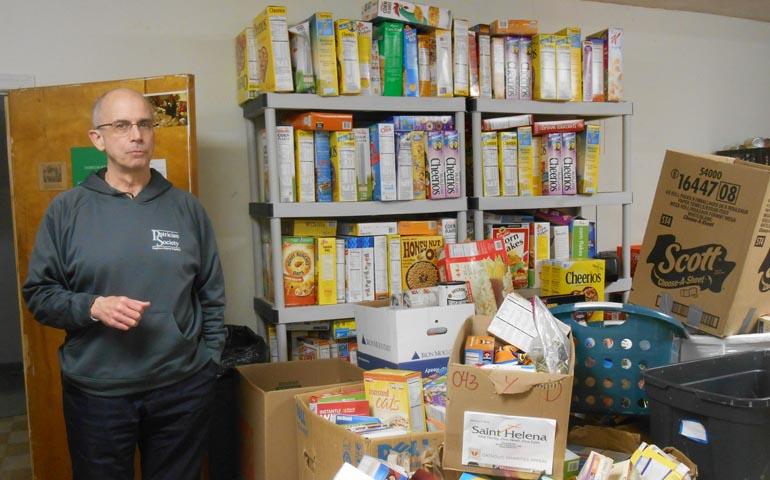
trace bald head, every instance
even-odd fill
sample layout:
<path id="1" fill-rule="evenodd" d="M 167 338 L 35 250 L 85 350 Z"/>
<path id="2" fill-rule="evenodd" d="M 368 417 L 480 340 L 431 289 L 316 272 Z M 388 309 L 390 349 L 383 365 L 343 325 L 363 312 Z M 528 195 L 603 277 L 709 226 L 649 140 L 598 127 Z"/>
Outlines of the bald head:
<path id="1" fill-rule="evenodd" d="M 153 111 L 152 106 L 144 95 L 134 90 L 126 88 L 119 88 L 107 92 L 98 98 L 94 105 L 92 113 L 92 123 L 94 128 L 99 125 L 113 120 L 111 119 L 106 119 L 102 116 L 105 111 L 109 110 L 109 106 L 115 102 L 131 99 L 141 99 L 145 104 L 150 117 L 152 117 Z"/>

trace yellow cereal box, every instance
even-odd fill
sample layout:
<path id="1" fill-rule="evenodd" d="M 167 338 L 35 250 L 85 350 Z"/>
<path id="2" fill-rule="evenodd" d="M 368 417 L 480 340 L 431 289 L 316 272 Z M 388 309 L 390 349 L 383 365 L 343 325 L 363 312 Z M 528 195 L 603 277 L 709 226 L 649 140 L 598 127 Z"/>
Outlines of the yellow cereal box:
<path id="1" fill-rule="evenodd" d="M 255 32 L 253 27 L 247 27 L 235 38 L 236 55 L 238 103 L 242 104 L 248 100 L 255 98 L 259 93 L 258 63 L 256 53 Z"/>
<path id="2" fill-rule="evenodd" d="M 435 90 L 435 75 L 431 75 L 432 66 L 435 65 L 435 37 L 427 33 L 422 34 L 418 34 L 418 68 L 419 96 L 426 97 L 431 96 L 431 92 Z"/>
<path id="3" fill-rule="evenodd" d="M 518 196 L 519 192 L 518 187 L 519 183 L 518 178 L 518 137 L 516 131 L 503 131 L 497 132 L 498 154 L 498 164 L 500 183 L 500 196 Z"/>
<path id="4" fill-rule="evenodd" d="M 426 432 L 422 384 L 422 376 L 420 372 L 382 368 L 363 372 L 365 396 L 369 402 L 371 415 L 379 417 L 389 426 L 402 428 L 416 432 Z"/>
<path id="5" fill-rule="evenodd" d="M 567 37 L 570 45 L 571 90 L 570 101 L 581 101 L 582 97 L 582 52 L 581 29 L 577 27 L 567 27 L 555 33 L 557 35 L 562 35 Z"/>
<path id="6" fill-rule="evenodd" d="M 572 79 L 571 68 L 572 48 L 568 37 L 563 35 L 553 35 L 555 47 L 556 63 L 556 99 L 562 101 L 569 101 L 572 97 Z"/>
<path id="7" fill-rule="evenodd" d="M 533 85 L 533 99 L 538 100 L 556 100 L 556 39 L 554 35 L 546 34 L 539 34 L 532 37 L 534 82 Z"/>
<path id="8" fill-rule="evenodd" d="M 598 192 L 598 178 L 600 155 L 601 126 L 597 124 L 587 124 L 584 131 L 577 134 L 577 171 L 578 193 L 585 194 L 594 194 Z"/>
<path id="9" fill-rule="evenodd" d="M 534 194 L 532 186 L 533 166 L 534 161 L 531 126 L 524 126 L 517 129 L 517 145 L 518 153 L 517 157 L 518 181 L 518 192 L 519 196 L 531 196 Z"/>
<path id="10" fill-rule="evenodd" d="M 321 96 L 337 96 L 339 92 L 336 62 L 336 43 L 334 33 L 333 13 L 327 12 L 317 12 L 310 17 L 310 29 L 311 47 L 316 86 L 316 93 Z"/>
<path id="11" fill-rule="evenodd" d="M 585 295 L 586 301 L 604 301 L 605 263 L 603 259 L 571 259 L 566 261 L 554 260 L 546 261 L 550 266 L 547 274 L 550 278 L 549 282 L 542 281 L 541 295 L 578 294 Z M 603 320 L 603 312 L 593 312 L 590 320 Z"/>
<path id="12" fill-rule="evenodd" d="M 294 92 L 293 84 L 286 8 L 282 6 L 268 6 L 253 21 L 255 32 L 255 45 L 257 53 L 258 73 L 260 92 Z"/>
<path id="13" fill-rule="evenodd" d="M 334 23 L 335 36 L 337 55 L 337 62 L 339 82 L 339 93 L 343 95 L 361 94 L 361 81 L 358 46 L 358 29 L 356 20 L 342 19 L 336 19 Z"/>
<path id="14" fill-rule="evenodd" d="M 420 235 L 418 236 L 401 236 L 401 279 L 404 290 L 435 286 L 439 280 L 437 264 L 439 251 L 443 248 L 443 237 L 438 235 Z"/>
<path id="15" fill-rule="evenodd" d="M 360 78 L 361 90 L 361 95 L 372 95 L 371 74 L 372 48 L 372 22 L 356 21 L 358 37 L 358 54 Z"/>
<path id="16" fill-rule="evenodd" d="M 414 200 L 422 200 L 426 199 L 427 191 L 426 187 L 427 153 L 426 143 L 427 139 L 424 131 L 413 131 L 411 138 L 412 141 L 411 146 L 412 159 L 413 197 Z"/>
<path id="17" fill-rule="evenodd" d="M 529 279 L 529 286 L 535 288 L 540 287 L 540 275 L 537 274 L 541 269 L 543 261 L 549 259 L 551 251 L 550 246 L 550 230 L 551 226 L 549 222 L 529 222 L 530 241 L 529 246 L 530 250 L 529 263 L 530 268 Z"/>
<path id="18" fill-rule="evenodd" d="M 398 232 L 402 235 L 438 235 L 438 223 L 434 220 L 404 220 L 398 222 Z"/>
<path id="19" fill-rule="evenodd" d="M 357 201 L 358 194 L 356 172 L 356 145 L 354 132 L 350 131 L 336 131 L 330 133 L 330 144 L 332 171 L 332 183 L 333 187 L 332 198 L 334 202 L 353 201 Z"/>
<path id="20" fill-rule="evenodd" d="M 326 237 L 336 235 L 337 227 L 337 220 L 307 219 L 295 219 L 293 220 L 283 220 L 281 230 L 283 235 L 291 236 L 314 237 Z"/>
<path id="21" fill-rule="evenodd" d="M 317 305 L 331 305 L 337 303 L 336 264 L 336 237 L 323 237 L 315 239 L 316 267 L 316 279 L 317 301 Z"/>
<path id="22" fill-rule="evenodd" d="M 498 162 L 498 155 L 497 132 L 482 132 L 481 136 L 482 160 L 482 180 L 483 196 L 487 197 L 500 196 L 500 180 Z"/>
<path id="23" fill-rule="evenodd" d="M 285 306 L 312 305 L 316 303 L 314 238 L 310 237 L 282 237 L 282 249 L 284 289 Z"/>

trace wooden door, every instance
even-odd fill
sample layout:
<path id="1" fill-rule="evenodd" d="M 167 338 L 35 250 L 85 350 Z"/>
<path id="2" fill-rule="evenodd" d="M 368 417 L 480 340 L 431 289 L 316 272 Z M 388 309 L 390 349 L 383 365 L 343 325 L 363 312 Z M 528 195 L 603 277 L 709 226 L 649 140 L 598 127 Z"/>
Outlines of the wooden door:
<path id="1" fill-rule="evenodd" d="M 146 94 L 157 107 L 156 120 L 161 119 L 156 134 L 155 158 L 166 168 L 167 178 L 176 186 L 197 195 L 197 166 L 195 124 L 194 79 L 192 75 L 173 75 L 169 76 L 60 86 L 23 89 L 8 92 L 9 165 L 18 280 L 19 286 L 26 280 L 29 259 L 39 224 L 50 201 L 60 192 L 72 187 L 73 172 L 72 165 L 73 147 L 92 147 L 87 133 L 91 126 L 91 115 L 94 102 L 103 93 L 118 87 L 127 87 Z M 64 339 L 64 331 L 39 325 L 27 309 L 19 292 L 21 311 L 21 328 L 32 466 L 34 480 L 64 480 L 72 478 L 62 411 L 61 388 L 58 349 Z M 176 110 L 164 110 L 163 106 L 172 99 L 176 104 Z"/>

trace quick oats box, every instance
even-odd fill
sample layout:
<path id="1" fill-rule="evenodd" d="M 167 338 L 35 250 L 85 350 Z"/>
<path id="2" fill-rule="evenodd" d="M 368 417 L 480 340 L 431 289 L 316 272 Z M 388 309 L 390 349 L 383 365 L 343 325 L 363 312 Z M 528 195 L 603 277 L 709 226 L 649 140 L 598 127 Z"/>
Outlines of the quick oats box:
<path id="1" fill-rule="evenodd" d="M 668 151 L 665 156 L 629 298 L 632 303 L 658 309 L 701 331 L 721 337 L 754 331 L 759 316 L 770 311 L 770 167 L 731 158 L 674 151 Z"/>

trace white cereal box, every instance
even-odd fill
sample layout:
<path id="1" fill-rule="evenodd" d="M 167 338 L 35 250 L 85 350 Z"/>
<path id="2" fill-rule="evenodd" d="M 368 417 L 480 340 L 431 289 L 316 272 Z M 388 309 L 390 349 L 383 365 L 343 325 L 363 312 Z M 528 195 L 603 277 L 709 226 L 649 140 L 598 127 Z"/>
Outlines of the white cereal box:
<path id="1" fill-rule="evenodd" d="M 316 189 L 315 176 L 314 135 L 313 131 L 303 130 L 295 130 L 295 154 L 296 184 L 297 202 L 316 202 L 315 193 Z"/>
<path id="2" fill-rule="evenodd" d="M 361 81 L 358 44 L 358 26 L 356 20 L 342 19 L 336 19 L 334 23 L 335 36 L 339 85 L 339 93 L 342 95 L 356 95 L 361 93 Z"/>
<path id="3" fill-rule="evenodd" d="M 519 36 L 504 36 L 505 79 L 505 99 L 520 99 L 519 86 L 520 78 L 519 71 Z"/>
<path id="4" fill-rule="evenodd" d="M 255 44 L 257 52 L 258 74 L 261 92 L 290 92 L 294 90 L 292 75 L 290 49 L 288 31 L 286 8 L 282 6 L 267 6 L 253 21 L 255 32 Z"/>
<path id="5" fill-rule="evenodd" d="M 316 86 L 316 93 L 321 96 L 337 96 L 339 92 L 338 79 L 336 63 L 336 43 L 334 29 L 333 13 L 328 12 L 317 12 L 309 18 L 313 64 Z"/>
<path id="6" fill-rule="evenodd" d="M 582 101 L 582 61 L 581 29 L 577 27 L 567 27 L 555 33 L 561 35 L 567 36 L 569 42 L 570 48 L 571 87 L 571 101 Z"/>
<path id="7" fill-rule="evenodd" d="M 432 96 L 443 97 L 452 97 L 454 92 L 453 71 L 452 34 L 451 30 L 437 30 L 433 31 L 435 38 L 436 62 L 435 62 L 436 93 Z"/>
<path id="8" fill-rule="evenodd" d="M 491 44 L 490 59 L 491 63 L 492 87 L 493 98 L 502 99 L 506 99 L 506 73 L 505 50 L 505 37 L 491 37 Z"/>
<path id="9" fill-rule="evenodd" d="M 373 184 L 370 150 L 369 128 L 354 128 L 353 133 L 355 142 L 356 154 L 356 169 L 357 177 L 358 201 L 368 201 L 372 200 L 372 192 Z"/>
<path id="10" fill-rule="evenodd" d="M 389 295 L 400 293 L 403 291 L 403 285 L 401 281 L 401 244 L 400 235 L 396 234 L 386 236 L 388 261 L 388 291 Z"/>
<path id="11" fill-rule="evenodd" d="M 539 34 L 532 37 L 533 47 L 533 74 L 534 78 L 533 87 L 533 99 L 538 100 L 556 100 L 556 44 L 554 35 L 546 34 Z"/>
<path id="12" fill-rule="evenodd" d="M 307 20 L 289 28 L 289 34 L 292 64 L 292 68 L 294 79 L 295 92 L 300 93 L 315 93 L 315 77 L 313 71 L 312 53 L 310 39 L 310 24 Z"/>
<path id="13" fill-rule="evenodd" d="M 492 98 L 492 75 L 491 52 L 491 39 L 489 33 L 489 25 L 483 24 L 478 24 L 472 27 L 476 34 L 476 39 L 478 59 L 479 95 L 482 98 Z"/>
<path id="14" fill-rule="evenodd" d="M 604 92 L 604 101 L 618 102 L 623 100 L 623 56 L 622 52 L 623 46 L 623 30 L 619 28 L 609 28 L 588 36 L 588 40 L 599 39 L 603 41 L 603 60 Z"/>
<path id="15" fill-rule="evenodd" d="M 426 428 L 423 399 L 422 376 L 421 372 L 380 368 L 364 372 L 364 387 L 367 399 L 369 400 L 371 415 L 379 417 L 389 426 L 402 428 L 416 432 L 425 432 Z"/>
<path id="16" fill-rule="evenodd" d="M 497 132 L 482 132 L 481 137 L 482 159 L 482 172 L 483 196 L 487 197 L 500 196 L 500 181 L 498 163 L 498 155 Z"/>
<path id="17" fill-rule="evenodd" d="M 346 243 L 345 238 L 337 237 L 335 243 L 336 267 L 336 303 L 346 303 L 346 291 L 345 287 L 346 277 L 346 264 L 345 253 Z"/>
<path id="18" fill-rule="evenodd" d="M 453 73 L 454 77 L 453 82 L 453 90 L 455 96 L 469 96 L 469 61 L 468 28 L 468 21 L 455 18 L 453 26 Z"/>
<path id="19" fill-rule="evenodd" d="M 350 303 L 363 301 L 363 277 L 362 240 L 363 237 L 357 237 L 352 236 L 348 237 L 344 237 L 345 245 L 344 249 L 345 267 L 345 302 Z"/>
<path id="20" fill-rule="evenodd" d="M 385 235 L 378 235 L 373 237 L 374 259 L 374 300 L 389 299 L 388 272 L 388 237 Z"/>
<path id="21" fill-rule="evenodd" d="M 431 131 L 427 132 L 427 155 L 428 163 L 427 168 L 428 178 L 427 197 L 430 199 L 439 199 L 446 198 L 446 191 L 444 165 L 443 146 L 443 131 Z"/>
<path id="22" fill-rule="evenodd" d="M 357 201 L 358 194 L 356 176 L 356 146 L 353 131 L 336 131 L 330 133 L 330 148 L 332 167 L 332 184 L 333 188 L 332 197 L 335 202 Z"/>
<path id="23" fill-rule="evenodd" d="M 518 137 L 516 131 L 502 131 L 497 133 L 498 153 L 498 164 L 500 179 L 500 196 L 519 196 L 518 185 Z"/>
<path id="24" fill-rule="evenodd" d="M 533 56 L 532 47 L 533 43 L 531 37 L 519 37 L 519 99 L 524 100 L 532 100 L 533 96 L 533 69 L 532 62 Z"/>
<path id="25" fill-rule="evenodd" d="M 276 132 L 276 152 L 278 161 L 279 179 L 279 202 L 296 202 L 296 197 L 294 189 L 295 175 L 294 140 L 293 126 L 277 126 L 275 130 Z"/>
<path id="26" fill-rule="evenodd" d="M 572 97 L 572 75 L 571 71 L 572 55 L 572 50 L 569 38 L 565 35 L 554 35 L 556 51 L 556 100 L 569 101 Z"/>
<path id="27" fill-rule="evenodd" d="M 414 169 L 412 153 L 412 134 L 415 132 L 395 132 L 396 155 L 398 184 L 397 191 L 398 200 L 414 200 Z"/>

